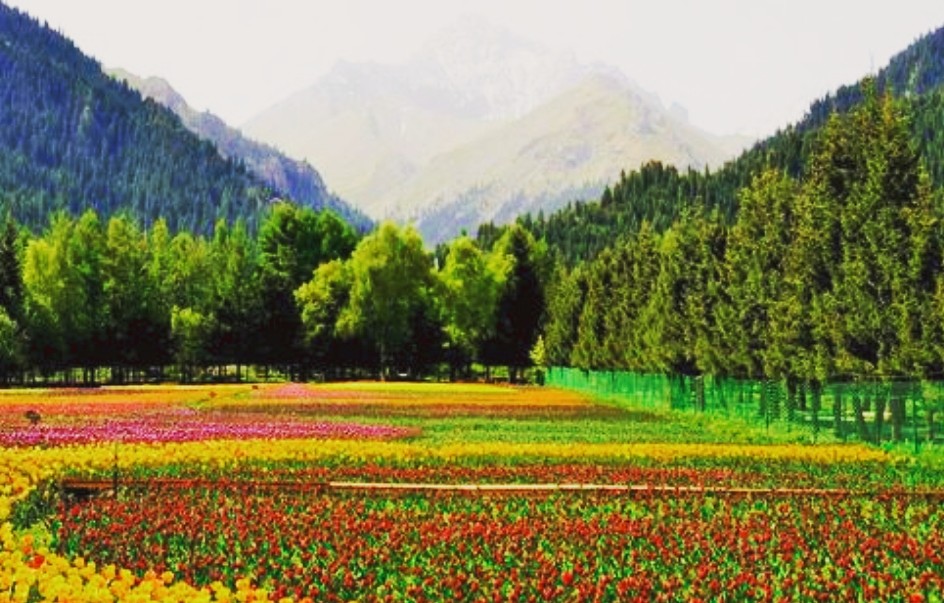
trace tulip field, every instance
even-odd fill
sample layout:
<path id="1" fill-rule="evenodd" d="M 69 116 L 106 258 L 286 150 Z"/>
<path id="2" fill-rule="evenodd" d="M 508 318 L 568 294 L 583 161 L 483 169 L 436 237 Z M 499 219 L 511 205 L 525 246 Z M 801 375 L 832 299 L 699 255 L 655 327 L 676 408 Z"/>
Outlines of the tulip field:
<path id="1" fill-rule="evenodd" d="M 696 416 L 623 407 L 562 390 L 483 385 L 349 383 L 321 385 L 279 384 L 0 392 L 0 601 L 943 601 L 944 597 L 944 472 L 934 450 L 919 456 L 855 444 L 802 442 L 793 434 L 766 434 L 735 423 L 714 423 Z M 67 489 L 68 484 L 105 484 L 95 495 Z"/>

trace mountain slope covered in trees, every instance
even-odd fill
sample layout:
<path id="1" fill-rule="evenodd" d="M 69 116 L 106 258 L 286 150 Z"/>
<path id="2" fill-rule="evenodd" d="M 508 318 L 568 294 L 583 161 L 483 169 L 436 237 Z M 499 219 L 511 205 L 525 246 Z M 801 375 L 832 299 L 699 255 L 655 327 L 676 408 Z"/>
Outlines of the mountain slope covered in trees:
<path id="1" fill-rule="evenodd" d="M 273 193 L 239 164 L 222 158 L 215 147 L 187 130 L 173 113 L 105 75 L 97 62 L 82 54 L 67 38 L 14 9 L 0 3 L 0 199 L 20 222 L 35 228 L 45 225 L 51 213 L 61 209 L 75 215 L 91 207 L 104 217 L 125 210 L 148 226 L 162 216 L 172 230 L 209 231 L 218 219 L 233 221 L 242 217 L 253 229 Z"/>
<path id="2" fill-rule="evenodd" d="M 549 362 L 588 368 L 785 380 L 790 384 L 807 383 L 811 392 L 824 382 L 838 379 L 939 378 L 944 370 L 944 254 L 940 229 L 944 215 L 944 195 L 933 191 L 908 125 L 909 104 L 875 92 L 875 85 L 865 84 L 863 102 L 846 114 L 834 114 L 816 137 L 801 178 L 796 180 L 780 168 L 765 169 L 738 193 L 738 210 L 732 219 L 698 204 L 681 210 L 681 215 L 659 233 L 645 220 L 634 234 L 556 279 L 549 301 L 549 318 L 544 331 Z"/>
<path id="3" fill-rule="evenodd" d="M 597 195 L 622 167 L 653 158 L 683 166 L 717 165 L 734 155 L 730 140 L 712 136 L 688 123 L 683 111 L 667 109 L 657 97 L 639 87 L 614 67 L 580 64 L 572 53 L 554 51 L 477 19 L 461 22 L 428 44 L 408 61 L 393 65 L 342 62 L 315 83 L 255 117 L 242 127 L 247 133 L 316 164 L 331 184 L 346 198 L 376 218 L 413 222 L 429 243 L 441 243 L 490 219 L 505 224 L 526 211 L 554 211 L 576 195 Z"/>
<path id="4" fill-rule="evenodd" d="M 619 180 L 605 190 L 599 201 L 576 201 L 552 215 L 528 215 L 519 219 L 539 238 L 544 238 L 552 249 L 557 249 L 569 264 L 592 258 L 622 238 L 634 234 L 644 221 L 659 232 L 677 220 L 684 208 L 700 205 L 709 210 L 716 210 L 730 222 L 734 218 L 738 203 L 737 193 L 766 168 L 780 169 L 796 178 L 801 178 L 810 159 L 815 138 L 833 112 L 845 113 L 862 100 L 862 86 L 858 84 L 842 87 L 834 94 L 814 102 L 803 120 L 776 133 L 717 170 L 693 171 L 653 162 L 621 174 Z M 895 57 L 873 78 L 878 92 L 888 91 L 909 105 L 907 127 L 934 185 L 944 186 L 944 66 L 944 27 L 923 37 Z M 484 224 L 479 235 L 488 240 L 495 238 L 497 230 L 493 224 Z"/>
<path id="5" fill-rule="evenodd" d="M 115 69 L 108 72 L 118 80 L 126 82 L 145 97 L 153 100 L 174 112 L 188 129 L 203 139 L 213 143 L 224 157 L 239 162 L 277 193 L 299 204 L 317 210 L 330 209 L 361 231 L 368 231 L 374 224 L 364 214 L 329 191 L 320 174 L 307 162 L 289 158 L 274 148 L 247 138 L 212 113 L 195 111 L 186 101 L 167 81 L 157 77 L 141 78 L 123 70 Z"/>

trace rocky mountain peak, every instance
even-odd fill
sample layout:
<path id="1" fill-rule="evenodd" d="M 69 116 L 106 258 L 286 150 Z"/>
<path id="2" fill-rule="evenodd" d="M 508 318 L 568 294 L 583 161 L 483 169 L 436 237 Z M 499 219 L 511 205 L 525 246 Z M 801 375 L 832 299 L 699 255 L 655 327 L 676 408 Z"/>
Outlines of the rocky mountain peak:
<path id="1" fill-rule="evenodd" d="M 547 47 L 517 35 L 480 17 L 470 17 L 459 20 L 429 40 L 411 60 L 408 67 L 428 87 L 449 90 L 455 97 L 459 106 L 479 118 L 490 120 L 516 119 L 576 82 L 585 72 L 572 52 Z"/>

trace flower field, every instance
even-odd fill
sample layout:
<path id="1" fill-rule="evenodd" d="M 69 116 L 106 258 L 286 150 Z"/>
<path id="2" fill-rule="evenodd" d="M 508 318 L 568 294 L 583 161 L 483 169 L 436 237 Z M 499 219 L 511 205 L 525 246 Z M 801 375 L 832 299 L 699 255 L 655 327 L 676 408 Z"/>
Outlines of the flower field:
<path id="1" fill-rule="evenodd" d="M 269 587 L 275 596 L 310 597 L 332 601 L 397 598 L 424 600 L 717 600 L 724 592 L 734 600 L 823 600 L 839 592 L 860 593 L 865 600 L 894 600 L 904 593 L 930 598 L 944 587 L 944 533 L 926 529 L 944 519 L 938 506 L 889 495 L 880 499 L 791 497 L 767 501 L 749 497 L 673 496 L 658 495 L 629 497 L 618 494 L 484 495 L 466 493 L 366 496 L 362 493 L 264 492 L 241 488 L 198 488 L 160 492 L 75 508 L 65 514 L 58 532 L 66 552 L 141 571 L 171 572 L 194 584 L 233 583 L 242 573 Z"/>
<path id="2" fill-rule="evenodd" d="M 684 418 L 610 406 L 563 391 L 471 385 L 373 384 L 313 385 L 281 385 L 0 393 L 0 601 L 352 601 L 619 601 L 821 601 L 826 600 L 941 601 L 944 597 L 944 514 L 941 471 L 919 459 L 856 445 L 761 442 L 754 433 L 718 432 Z M 63 496 L 54 487 L 58 479 L 111 480 L 118 476 L 118 491 L 91 498 Z"/>

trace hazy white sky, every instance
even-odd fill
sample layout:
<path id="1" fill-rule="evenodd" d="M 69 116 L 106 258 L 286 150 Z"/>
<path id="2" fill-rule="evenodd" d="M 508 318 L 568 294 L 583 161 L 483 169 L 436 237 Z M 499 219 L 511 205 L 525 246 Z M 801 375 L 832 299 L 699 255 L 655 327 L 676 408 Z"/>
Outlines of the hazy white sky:
<path id="1" fill-rule="evenodd" d="M 3 0 L 48 23 L 108 67 L 122 67 L 140 75 L 166 77 L 196 108 L 212 110 L 235 126 L 289 94 L 310 85 L 339 59 L 397 62 L 415 52 L 427 37 L 466 14 L 479 14 L 515 32 L 555 47 L 573 49 L 582 62 L 602 61 L 617 66 L 646 89 L 687 108 L 692 122 L 714 133 L 766 133 L 799 118 L 812 100 L 881 66 L 919 36 L 944 25 L 944 2 L 938 0 L 471 0 Z"/>

